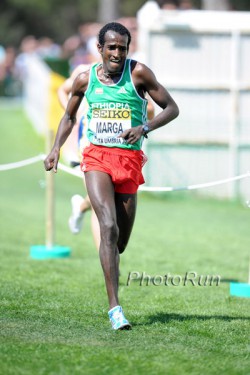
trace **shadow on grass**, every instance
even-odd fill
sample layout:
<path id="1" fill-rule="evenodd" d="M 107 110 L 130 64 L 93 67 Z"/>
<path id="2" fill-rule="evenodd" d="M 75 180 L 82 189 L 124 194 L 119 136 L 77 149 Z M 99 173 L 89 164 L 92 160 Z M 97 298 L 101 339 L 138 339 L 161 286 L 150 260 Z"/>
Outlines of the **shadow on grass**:
<path id="1" fill-rule="evenodd" d="M 148 321 L 145 323 L 131 323 L 134 325 L 132 326 L 149 325 L 156 323 L 160 323 L 164 324 L 169 323 L 172 321 L 179 321 L 179 322 L 195 320 L 206 321 L 212 319 L 224 321 L 229 322 L 236 320 L 244 320 L 249 321 L 250 317 L 239 317 L 223 315 L 187 315 L 171 313 L 170 314 L 164 313 L 159 313 L 157 314 L 148 316 Z"/>
<path id="2" fill-rule="evenodd" d="M 235 283 L 240 281 L 237 279 L 232 279 L 222 278 L 221 280 L 220 278 L 220 283 L 229 283 L 234 282 Z"/>

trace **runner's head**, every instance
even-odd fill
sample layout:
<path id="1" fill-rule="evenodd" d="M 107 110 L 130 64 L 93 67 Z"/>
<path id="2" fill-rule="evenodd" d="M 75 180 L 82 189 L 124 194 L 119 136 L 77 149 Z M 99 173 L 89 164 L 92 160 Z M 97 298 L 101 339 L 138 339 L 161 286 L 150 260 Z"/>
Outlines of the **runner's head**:
<path id="1" fill-rule="evenodd" d="M 105 41 L 105 37 L 107 32 L 112 31 L 121 35 L 127 35 L 128 39 L 127 40 L 127 51 L 129 50 L 129 46 L 131 41 L 131 35 L 129 31 L 126 27 L 121 24 L 117 22 L 110 22 L 103 26 L 98 35 L 98 44 L 103 47 L 104 47 Z"/>
<path id="2" fill-rule="evenodd" d="M 131 36 L 129 31 L 121 24 L 114 22 L 106 24 L 100 31 L 98 39 L 99 41 L 97 46 L 98 50 L 102 57 L 103 63 L 103 67 L 105 74 L 120 74 L 123 70 L 124 64 L 128 54 L 129 46 L 131 40 Z"/>

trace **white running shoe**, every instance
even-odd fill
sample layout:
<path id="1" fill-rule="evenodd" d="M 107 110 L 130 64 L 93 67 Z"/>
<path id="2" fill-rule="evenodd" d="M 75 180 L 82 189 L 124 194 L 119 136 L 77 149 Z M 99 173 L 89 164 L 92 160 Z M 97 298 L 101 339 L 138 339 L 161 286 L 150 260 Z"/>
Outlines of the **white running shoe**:
<path id="1" fill-rule="evenodd" d="M 80 207 L 84 200 L 84 199 L 82 196 L 78 195 L 74 195 L 71 199 L 72 213 L 70 217 L 68 222 L 70 230 L 73 234 L 77 234 L 81 231 L 83 224 L 84 213 L 80 211 Z"/>
<path id="2" fill-rule="evenodd" d="M 116 330 L 129 330 L 133 327 L 131 325 L 125 317 L 123 313 L 122 307 L 118 305 L 111 309 L 108 313 L 111 324 L 113 329 Z"/>

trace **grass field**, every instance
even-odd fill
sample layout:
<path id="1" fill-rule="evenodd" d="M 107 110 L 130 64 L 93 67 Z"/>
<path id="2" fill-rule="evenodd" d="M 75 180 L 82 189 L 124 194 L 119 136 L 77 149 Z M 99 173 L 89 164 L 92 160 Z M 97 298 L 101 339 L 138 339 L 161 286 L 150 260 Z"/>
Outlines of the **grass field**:
<path id="1" fill-rule="evenodd" d="M 56 177 L 56 243 L 72 248 L 72 256 L 66 259 L 36 261 L 29 257 L 30 245 L 45 244 L 45 200 L 44 175 L 42 162 L 23 168 L 0 173 L 1 181 L 0 207 L 1 211 L 0 276 L 1 287 L 0 328 L 0 373 L 4 375 L 123 374 L 218 375 L 246 375 L 250 373 L 249 343 L 250 313 L 250 299 L 229 296 L 229 280 L 247 282 L 248 262 L 250 243 L 249 235 L 250 209 L 238 202 L 218 201 L 210 199 L 201 199 L 187 192 L 152 196 L 140 194 L 136 222 L 130 243 L 121 260 L 120 299 L 126 315 L 133 325 L 133 331 L 112 332 L 107 315 L 107 299 L 99 260 L 90 233 L 90 216 L 86 216 L 84 231 L 78 236 L 72 236 L 68 231 L 67 222 L 70 211 L 70 198 L 72 194 L 82 193 L 82 180 L 59 171 Z M 43 140 L 36 135 L 21 110 L 5 110 L 1 110 L 0 164 L 21 160 L 44 152 Z M 221 275 L 220 285 L 204 286 L 193 286 L 191 282 L 177 286 L 172 285 L 170 275 L 180 275 L 183 279 L 186 272 L 195 272 L 199 275 Z M 127 280 L 130 271 L 151 275 L 151 284 L 146 287 L 146 280 L 141 287 L 139 281 L 132 281 L 128 287 Z M 155 286 L 165 274 L 169 275 L 169 285 Z M 178 284 L 178 276 L 172 280 Z"/>

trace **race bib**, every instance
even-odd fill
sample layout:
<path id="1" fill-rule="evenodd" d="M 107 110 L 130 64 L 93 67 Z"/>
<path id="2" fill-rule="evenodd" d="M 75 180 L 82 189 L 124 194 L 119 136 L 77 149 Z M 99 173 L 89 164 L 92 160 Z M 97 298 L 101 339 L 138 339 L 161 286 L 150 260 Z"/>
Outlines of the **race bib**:
<path id="1" fill-rule="evenodd" d="M 91 131 L 94 138 L 93 139 L 94 143 L 103 144 L 121 144 L 125 143 L 124 139 L 119 137 L 124 131 L 131 128 L 131 108 L 116 108 L 112 109 L 108 108 L 94 108 L 92 111 L 92 117 L 89 123 L 89 128 Z"/>

